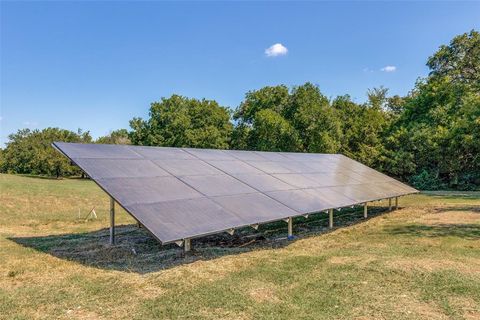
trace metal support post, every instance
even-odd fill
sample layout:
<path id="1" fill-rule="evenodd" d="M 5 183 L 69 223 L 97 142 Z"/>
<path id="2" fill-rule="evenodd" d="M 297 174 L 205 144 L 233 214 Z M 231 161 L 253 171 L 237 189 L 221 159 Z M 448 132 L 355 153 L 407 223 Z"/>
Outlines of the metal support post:
<path id="1" fill-rule="evenodd" d="M 190 252 L 191 250 L 191 240 L 190 238 L 186 238 L 185 240 L 184 238 L 184 249 L 185 253 Z"/>
<path id="2" fill-rule="evenodd" d="M 114 245 L 115 243 L 115 201 L 111 196 L 110 198 L 110 245 Z"/>
<path id="3" fill-rule="evenodd" d="M 294 218 L 290 217 L 288 219 L 288 239 L 292 239 L 293 237 L 293 219 Z"/>
<path id="4" fill-rule="evenodd" d="M 365 202 L 364 205 L 364 218 L 367 218 L 368 216 L 368 211 L 367 202 Z"/>
<path id="5" fill-rule="evenodd" d="M 333 228 L 333 209 L 329 209 L 329 228 Z"/>

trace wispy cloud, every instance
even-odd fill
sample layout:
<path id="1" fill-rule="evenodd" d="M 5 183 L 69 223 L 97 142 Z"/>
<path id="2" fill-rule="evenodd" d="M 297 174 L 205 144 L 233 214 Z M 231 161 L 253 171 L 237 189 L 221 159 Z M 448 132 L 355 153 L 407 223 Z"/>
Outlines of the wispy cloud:
<path id="1" fill-rule="evenodd" d="M 23 124 L 24 126 L 31 127 L 36 127 L 38 126 L 38 122 L 34 121 L 24 121 Z"/>
<path id="2" fill-rule="evenodd" d="M 380 71 L 387 72 L 394 72 L 398 69 L 397 68 L 396 66 L 388 65 L 380 69 Z"/>
<path id="3" fill-rule="evenodd" d="M 283 45 L 280 43 L 276 43 L 269 47 L 270 48 L 265 49 L 265 55 L 268 57 L 275 57 L 285 55 L 288 53 L 288 49 Z"/>

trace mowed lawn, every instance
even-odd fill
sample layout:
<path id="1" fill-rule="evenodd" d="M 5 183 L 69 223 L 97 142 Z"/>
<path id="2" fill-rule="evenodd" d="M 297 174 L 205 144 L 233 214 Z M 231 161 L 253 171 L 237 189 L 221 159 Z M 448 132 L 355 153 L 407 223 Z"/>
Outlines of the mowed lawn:
<path id="1" fill-rule="evenodd" d="M 234 237 L 227 234 L 193 241 L 194 252 L 186 258 L 176 245 L 162 247 L 144 230 L 136 227 L 125 212 L 118 213 L 118 244 L 112 248 L 108 244 L 108 198 L 92 181 L 71 179 L 58 180 L 6 175 L 0 175 L 0 319 L 315 319 L 480 319 L 480 192 L 452 192 L 426 193 L 400 198 L 400 209 L 388 213 L 385 202 L 375 203 L 367 220 L 363 219 L 362 207 L 335 212 L 335 230 L 329 231 L 325 213 L 294 219 L 294 232 L 299 237 L 292 241 L 285 240 L 286 224 L 281 222 L 261 227 L 258 231 L 251 229 L 240 230 Z M 86 219 L 87 214 L 94 207 L 98 218 Z"/>

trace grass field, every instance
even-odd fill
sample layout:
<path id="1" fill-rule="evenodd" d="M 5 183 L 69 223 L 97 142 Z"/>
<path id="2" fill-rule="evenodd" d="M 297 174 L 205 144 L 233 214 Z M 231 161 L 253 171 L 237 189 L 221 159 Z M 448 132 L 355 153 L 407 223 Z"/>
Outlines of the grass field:
<path id="1" fill-rule="evenodd" d="M 182 250 L 174 245 L 162 247 L 142 229 L 137 229 L 125 212 L 118 213 L 118 244 L 113 247 L 108 246 L 108 198 L 93 182 L 84 180 L 53 180 L 0 174 L 0 319 L 11 319 L 308 319 L 480 319 L 480 193 L 426 193 L 400 198 L 400 210 L 388 213 L 384 203 L 375 203 L 368 220 L 362 218 L 362 208 L 336 212 L 335 229 L 329 232 L 325 213 L 294 220 L 294 231 L 299 237 L 293 241 L 285 240 L 286 224 L 282 222 L 260 227 L 259 231 L 244 229 L 234 236 L 220 235 L 193 241 L 194 253 L 184 258 Z M 85 220 L 85 216 L 94 206 L 98 218 Z"/>

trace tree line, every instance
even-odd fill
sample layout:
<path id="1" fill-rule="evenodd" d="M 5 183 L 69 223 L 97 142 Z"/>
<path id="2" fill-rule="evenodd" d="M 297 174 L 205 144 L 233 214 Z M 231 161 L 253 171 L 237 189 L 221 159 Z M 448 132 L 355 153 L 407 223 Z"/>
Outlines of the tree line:
<path id="1" fill-rule="evenodd" d="M 340 153 L 422 189 L 479 189 L 480 181 L 480 32 L 472 31 L 455 37 L 448 45 L 443 45 L 426 61 L 431 73 L 426 77 L 419 79 L 412 90 L 405 96 L 389 96 L 387 89 L 382 87 L 368 90 L 366 103 L 356 103 L 348 94 L 330 99 L 323 94 L 318 86 L 308 82 L 291 88 L 284 85 L 270 86 L 247 92 L 244 99 L 235 110 L 222 106 L 214 100 L 196 99 L 175 95 L 151 104 L 148 119 L 135 118 L 130 121 L 130 130 L 120 129 L 94 141 L 88 132 L 74 132 L 57 128 L 38 130 L 23 129 L 10 136 L 5 149 L 0 150 L 0 172 L 62 176 L 78 175 L 79 171 L 49 146 L 52 141 L 109 143 L 161 146 L 327 153 Z"/>

